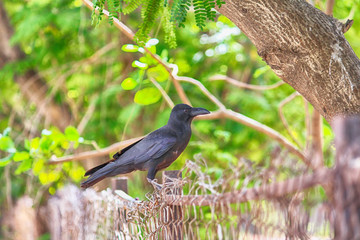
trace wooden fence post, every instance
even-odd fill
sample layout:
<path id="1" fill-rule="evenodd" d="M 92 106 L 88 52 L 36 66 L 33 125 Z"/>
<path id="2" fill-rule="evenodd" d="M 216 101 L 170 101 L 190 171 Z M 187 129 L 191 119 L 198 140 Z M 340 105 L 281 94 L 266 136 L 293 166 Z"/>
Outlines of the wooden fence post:
<path id="1" fill-rule="evenodd" d="M 123 177 L 115 177 L 111 179 L 111 188 L 113 191 L 117 190 L 121 190 L 127 194 L 128 192 L 128 179 L 129 178 L 121 176 Z"/>
<path id="2" fill-rule="evenodd" d="M 346 239 L 360 239 L 360 116 L 352 116 L 354 117 L 340 118 L 336 118 L 333 122 L 333 127 L 335 135 L 336 159 L 336 164 L 334 180 L 334 201 L 335 219 L 334 223 L 335 239 L 339 240 Z"/>
<path id="3" fill-rule="evenodd" d="M 163 216 L 164 220 L 165 223 L 169 223 L 168 228 L 169 232 L 168 234 L 166 230 L 167 235 L 163 235 L 163 239 L 167 239 L 171 240 L 175 239 L 178 240 L 182 240 L 183 238 L 183 211 L 182 206 L 177 205 L 179 206 L 169 206 L 162 211 L 166 211 L 165 212 Z M 164 171 L 162 176 L 163 178 L 163 183 L 165 188 L 166 183 L 170 183 L 174 181 L 171 179 L 181 179 L 182 177 L 182 172 L 177 170 L 175 171 Z M 168 194 L 181 195 L 182 195 L 182 189 L 183 188 L 180 187 L 176 188 L 170 190 Z"/>

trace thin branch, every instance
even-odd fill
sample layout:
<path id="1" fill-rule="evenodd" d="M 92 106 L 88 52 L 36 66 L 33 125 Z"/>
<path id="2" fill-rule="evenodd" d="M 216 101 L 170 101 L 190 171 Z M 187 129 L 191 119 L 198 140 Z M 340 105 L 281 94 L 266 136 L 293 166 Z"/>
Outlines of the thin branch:
<path id="1" fill-rule="evenodd" d="M 211 94 L 203 84 L 199 81 L 189 77 L 180 77 L 176 75 L 177 72 L 175 67 L 173 72 L 174 76 L 177 81 L 183 81 L 191 83 L 199 87 L 202 92 L 213 102 L 219 107 L 219 110 L 214 113 L 203 116 L 197 119 L 207 119 L 226 118 L 230 119 L 252 128 L 266 135 L 275 140 L 285 147 L 291 152 L 302 159 L 306 165 L 310 166 L 310 162 L 302 152 L 282 135 L 278 132 L 271 128 L 255 120 L 238 113 L 226 108 L 215 96 Z"/>
<path id="2" fill-rule="evenodd" d="M 285 117 L 282 108 L 283 110 L 284 105 L 285 105 L 294 99 L 296 97 L 301 95 L 297 92 L 295 92 L 293 93 L 282 101 L 280 103 L 278 109 L 278 113 L 283 124 L 288 133 L 292 140 L 296 143 L 298 147 L 301 147 L 301 145 L 300 143 L 295 137 L 292 133 L 288 123 Z"/>
<path id="3" fill-rule="evenodd" d="M 128 140 L 122 141 L 111 145 L 105 148 L 99 150 L 95 150 L 84 152 L 78 154 L 70 155 L 58 158 L 54 156 L 52 156 L 49 162 L 51 164 L 57 164 L 70 161 L 77 161 L 84 160 L 92 158 L 100 157 L 108 155 L 111 153 L 116 152 L 128 146 L 144 137 L 144 136 L 140 137 L 134 138 Z"/>
<path id="4" fill-rule="evenodd" d="M 267 184 L 262 186 L 249 189 L 243 189 L 239 191 L 229 192 L 221 194 L 199 195 L 165 195 L 164 199 L 168 204 L 175 205 L 181 205 L 204 206 L 221 204 L 240 203 L 255 200 L 272 199 L 282 197 L 285 195 L 304 190 L 320 184 L 324 184 L 331 179 L 334 174 L 333 170 L 324 168 L 311 174 L 293 178 L 285 181 L 271 184 Z"/>
<path id="5" fill-rule="evenodd" d="M 222 80 L 227 82 L 239 88 L 262 91 L 267 90 L 274 89 L 284 84 L 286 83 L 282 81 L 278 81 L 277 83 L 270 85 L 262 85 L 264 86 L 259 85 L 255 85 L 249 84 L 242 82 L 236 80 L 227 76 L 223 75 L 217 75 L 210 77 L 209 80 L 212 81 Z"/>
<path id="6" fill-rule="evenodd" d="M 165 100 L 171 109 L 172 108 L 175 106 L 175 105 L 169 96 L 166 92 L 161 86 L 158 82 L 151 77 L 149 78 L 150 80 L 161 93 Z"/>
<path id="7" fill-rule="evenodd" d="M 328 15 L 332 15 L 331 16 L 333 15 L 333 11 L 335 0 L 327 0 L 325 13 Z"/>
<path id="8" fill-rule="evenodd" d="M 190 83 L 196 85 L 219 109 L 219 110 L 211 114 L 204 116 L 198 118 L 203 119 L 228 118 L 236 121 L 253 128 L 267 135 L 277 141 L 285 147 L 291 152 L 298 156 L 307 164 L 309 162 L 303 153 L 295 146 L 286 139 L 286 138 L 276 131 L 260 123 L 241 114 L 228 109 L 212 94 L 208 90 L 201 82 L 195 79 L 188 77 L 178 76 L 178 66 L 174 64 L 167 65 L 158 55 L 154 54 L 148 49 L 145 46 L 144 49 L 160 64 L 165 67 L 169 74 L 180 97 L 184 103 L 190 104 L 190 102 L 187 98 L 179 82 L 182 81 Z M 130 29 L 118 20 L 119 19 L 114 18 L 114 25 L 119 28 L 122 32 L 132 40 L 133 40 L 134 35 Z M 83 0 L 84 4 L 93 10 L 93 4 L 87 0 Z M 108 16 L 108 12 L 104 10 L 104 15 Z"/>
<path id="9" fill-rule="evenodd" d="M 231 119 L 249 127 L 250 127 L 266 135 L 275 140 L 285 147 L 286 148 L 292 153 L 299 157 L 306 165 L 310 166 L 310 162 L 309 160 L 301 150 L 300 150 L 290 142 L 282 135 L 278 132 L 271 128 L 255 120 L 245 116 L 241 114 L 228 109 L 226 109 L 223 113 L 225 117 Z"/>
<path id="10" fill-rule="evenodd" d="M 80 135 L 82 133 L 86 126 L 93 114 L 95 110 L 96 102 L 96 98 L 94 98 L 91 102 L 85 114 L 78 125 L 77 129 Z"/>
<path id="11" fill-rule="evenodd" d="M 130 28 L 129 28 L 124 24 L 116 18 L 113 18 L 113 22 L 115 26 L 131 40 L 134 41 L 134 35 L 135 35 Z M 172 78 L 171 79 L 172 83 L 173 83 L 178 94 L 183 103 L 185 103 L 189 105 L 191 105 L 191 103 L 187 97 L 181 85 Z M 149 49 L 144 46 L 145 47 L 143 47 L 146 52 L 151 55 L 151 57 L 164 67 L 168 72 L 171 76 L 171 70 L 161 59 L 157 54 L 152 53 Z M 82 1 L 89 9 L 93 10 L 94 7 L 92 2 L 88 0 L 82 0 Z M 109 12 L 105 10 L 103 10 L 103 14 L 108 17 L 109 17 Z M 96 12 L 98 13 L 98 11 L 96 8 Z"/>
<path id="12" fill-rule="evenodd" d="M 41 113 L 45 111 L 45 108 L 51 101 L 59 88 L 61 87 L 68 77 L 76 72 L 86 64 L 90 64 L 94 62 L 102 56 L 111 50 L 116 46 L 114 43 L 109 43 L 97 51 L 92 55 L 88 58 L 82 60 L 75 63 L 71 66 L 71 69 L 64 73 L 59 76 L 55 77 L 56 81 L 56 82 L 50 92 L 42 103 L 42 104 L 38 106 L 37 111 L 37 113 L 33 118 L 32 122 L 36 122 L 35 123 L 39 122 L 39 121 L 41 117 Z M 37 124 L 33 124 L 33 127 L 36 128 Z"/>
<path id="13" fill-rule="evenodd" d="M 181 76 L 183 77 L 181 77 L 177 76 L 174 78 L 178 81 L 181 81 L 190 83 L 199 87 L 202 92 L 215 104 L 221 109 L 226 109 L 226 108 L 215 96 L 211 94 L 205 86 L 199 81 L 190 77 Z"/>
<path id="14" fill-rule="evenodd" d="M 323 157 L 323 153 L 322 149 L 323 145 L 322 124 L 322 117 L 319 112 L 315 109 L 314 109 L 312 114 L 311 125 L 311 138 L 310 143 L 309 155 L 313 156 L 312 164 L 314 168 L 316 168 L 324 166 Z"/>

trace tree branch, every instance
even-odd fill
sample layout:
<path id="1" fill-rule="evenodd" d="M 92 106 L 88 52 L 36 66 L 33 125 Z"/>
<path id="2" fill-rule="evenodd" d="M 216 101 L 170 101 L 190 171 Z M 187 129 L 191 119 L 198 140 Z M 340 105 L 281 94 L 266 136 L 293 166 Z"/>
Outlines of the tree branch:
<path id="1" fill-rule="evenodd" d="M 190 83 L 197 86 L 219 109 L 219 110 L 214 113 L 204 116 L 199 117 L 199 119 L 205 119 L 228 118 L 253 128 L 256 130 L 265 134 L 271 138 L 277 141 L 285 147 L 291 152 L 302 159 L 306 165 L 310 162 L 308 160 L 305 156 L 300 150 L 286 139 L 286 138 L 276 131 L 260 123 L 241 114 L 228 109 L 213 95 L 209 92 L 205 86 L 199 81 L 190 77 L 178 76 L 178 66 L 174 64 L 167 65 L 166 63 L 162 61 L 158 55 L 151 53 L 148 49 L 144 49 L 160 64 L 165 67 L 169 74 L 176 88 L 181 99 L 186 103 L 186 99 L 190 103 L 187 99 L 185 94 L 179 82 L 181 81 Z M 119 19 L 114 18 L 114 25 L 116 26 L 132 40 L 134 35 L 130 29 L 118 20 Z M 87 0 L 83 0 L 84 4 L 91 9 L 93 8 L 92 3 Z M 108 12 L 104 10 L 104 15 L 108 16 Z"/>
<path id="2" fill-rule="evenodd" d="M 105 148 L 98 150 L 89 151 L 80 153 L 78 154 L 70 155 L 62 157 L 57 158 L 56 156 L 52 156 L 49 162 L 51 164 L 57 164 L 70 161 L 78 161 L 85 160 L 93 158 L 105 156 L 118 151 L 145 137 L 146 136 L 142 136 L 142 137 L 133 138 L 128 140 L 122 141 L 111 145 Z"/>
<path id="3" fill-rule="evenodd" d="M 292 133 L 288 123 L 285 117 L 282 108 L 283 110 L 284 105 L 285 105 L 294 99 L 296 97 L 301 95 L 297 92 L 295 92 L 280 102 L 278 109 L 278 113 L 283 124 L 288 133 L 292 140 L 296 143 L 298 147 L 302 147 L 301 146 L 300 142 L 296 139 Z"/>
<path id="4" fill-rule="evenodd" d="M 255 85 L 249 84 L 242 82 L 236 80 L 227 76 L 223 75 L 217 75 L 210 77 L 209 81 L 214 81 L 221 80 L 225 81 L 239 88 L 242 88 L 252 90 L 262 91 L 267 90 L 274 89 L 286 83 L 282 81 L 280 81 L 271 85 Z"/>
<path id="5" fill-rule="evenodd" d="M 295 0 L 241 0 L 229 0 L 217 10 L 228 18 L 241 29 L 243 33 L 249 37 L 256 47 L 259 55 L 274 70 L 272 71 L 307 99 L 314 107 L 330 123 L 334 116 L 345 116 L 360 113 L 360 61 L 345 38 L 342 31 L 344 24 L 320 11 L 305 1 Z"/>
<path id="6" fill-rule="evenodd" d="M 199 87 L 202 92 L 214 103 L 220 108 L 214 113 L 212 113 L 207 115 L 199 116 L 198 119 L 210 119 L 227 118 L 235 121 L 252 128 L 266 135 L 275 140 L 288 149 L 292 153 L 299 157 L 306 165 L 310 166 L 310 162 L 304 154 L 295 146 L 290 142 L 282 135 L 278 132 L 271 128 L 253 119 L 246 117 L 246 116 L 226 108 L 215 96 L 211 94 L 203 84 L 199 81 L 189 77 L 183 77 L 177 76 L 177 66 L 175 65 L 172 73 L 174 78 L 178 81 L 182 81 L 186 82 L 191 83 Z"/>
<path id="7" fill-rule="evenodd" d="M 132 41 L 134 41 L 134 35 L 135 35 L 130 28 L 129 28 L 124 24 L 116 18 L 114 16 L 113 21 L 114 25 Z M 185 103 L 189 105 L 191 105 L 191 103 L 187 97 L 181 85 L 172 78 L 171 79 L 171 80 L 174 85 L 179 96 L 183 103 Z M 161 59 L 157 54 L 152 53 L 149 49 L 144 46 L 144 50 L 155 60 L 167 70 L 170 75 L 171 71 L 171 70 Z M 89 9 L 93 10 L 94 7 L 92 2 L 88 0 L 82 0 L 82 1 Z M 107 17 L 109 17 L 109 12 L 105 10 L 103 10 L 103 14 Z M 96 8 L 96 12 L 98 13 L 98 11 Z"/>

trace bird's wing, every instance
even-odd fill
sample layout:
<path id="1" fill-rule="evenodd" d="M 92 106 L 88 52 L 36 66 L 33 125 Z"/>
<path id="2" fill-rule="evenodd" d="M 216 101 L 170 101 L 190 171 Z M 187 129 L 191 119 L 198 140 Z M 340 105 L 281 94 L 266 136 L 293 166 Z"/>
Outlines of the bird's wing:
<path id="1" fill-rule="evenodd" d="M 177 139 L 175 135 L 163 129 L 159 131 L 160 129 L 154 132 L 153 132 L 140 141 L 121 155 L 114 163 L 121 165 L 132 164 L 140 164 L 152 159 L 157 159 L 163 155 L 172 148 L 175 144 Z"/>
<path id="2" fill-rule="evenodd" d="M 118 158 L 125 152 L 141 141 L 143 138 L 141 138 L 141 139 L 133 143 L 119 151 L 113 155 L 113 159 L 116 160 Z M 111 161 L 113 161 L 112 159 Z"/>

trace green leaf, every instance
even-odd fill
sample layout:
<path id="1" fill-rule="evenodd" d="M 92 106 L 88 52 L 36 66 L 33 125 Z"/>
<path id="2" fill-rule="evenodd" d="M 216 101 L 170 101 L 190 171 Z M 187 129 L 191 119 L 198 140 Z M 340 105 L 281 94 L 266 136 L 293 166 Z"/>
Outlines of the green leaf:
<path id="1" fill-rule="evenodd" d="M 9 136 L 10 132 L 11 132 L 11 128 L 9 127 L 7 127 L 3 132 L 3 136 Z"/>
<path id="2" fill-rule="evenodd" d="M 45 152 L 50 150 L 51 144 L 52 146 L 53 141 L 47 137 L 43 137 L 45 138 L 41 138 L 40 143 L 40 149 Z"/>
<path id="3" fill-rule="evenodd" d="M 146 44 L 146 47 L 149 48 L 149 47 L 157 45 L 159 42 L 159 40 L 155 38 L 151 38 L 151 40 L 150 38 Z"/>
<path id="4" fill-rule="evenodd" d="M 0 150 L 6 151 L 7 152 L 12 153 L 16 152 L 15 146 L 12 140 L 9 136 L 2 136 L 0 139 Z"/>
<path id="5" fill-rule="evenodd" d="M 157 65 L 156 67 L 150 68 L 147 71 L 148 76 L 151 77 L 152 77 L 159 82 L 163 82 L 169 79 L 169 74 L 166 70 L 162 65 Z"/>
<path id="6" fill-rule="evenodd" d="M 137 52 L 139 48 L 137 45 L 130 44 L 127 44 L 123 45 L 121 49 L 126 52 Z"/>
<path id="7" fill-rule="evenodd" d="M 51 135 L 52 133 L 53 132 L 46 129 L 43 129 L 41 133 L 42 135 L 47 136 Z"/>
<path id="8" fill-rule="evenodd" d="M 43 159 L 37 159 L 33 164 L 33 166 L 32 170 L 35 176 L 36 174 L 36 177 L 40 173 L 44 166 L 45 160 Z"/>
<path id="9" fill-rule="evenodd" d="M 30 146 L 31 150 L 35 150 L 39 148 L 40 142 L 40 138 L 37 137 L 37 138 L 32 139 L 30 143 Z"/>
<path id="10" fill-rule="evenodd" d="M 11 158 L 12 158 L 14 154 L 13 153 L 4 158 L 0 159 L 0 167 L 3 167 L 7 165 L 11 162 Z"/>
<path id="11" fill-rule="evenodd" d="M 145 63 L 141 62 L 137 60 L 135 60 L 132 64 L 132 66 L 140 69 L 147 69 L 148 67 L 149 66 Z"/>
<path id="12" fill-rule="evenodd" d="M 15 171 L 15 174 L 18 175 L 28 170 L 32 167 L 32 159 L 29 158 L 29 159 L 22 161 L 21 163 Z"/>
<path id="13" fill-rule="evenodd" d="M 30 145 L 30 141 L 27 139 L 25 139 L 24 142 L 24 148 L 29 151 L 30 151 L 31 146 Z"/>
<path id="14" fill-rule="evenodd" d="M 16 152 L 13 157 L 13 160 L 17 162 L 20 161 L 26 160 L 29 159 L 30 156 L 28 152 L 24 151 L 20 152 Z"/>
<path id="15" fill-rule="evenodd" d="M 76 128 L 72 126 L 70 126 L 65 129 L 65 135 L 68 140 L 73 141 L 78 141 L 78 140 L 80 136 Z"/>
<path id="16" fill-rule="evenodd" d="M 265 66 L 264 67 L 258 68 L 256 69 L 253 75 L 254 78 L 257 78 L 262 75 L 268 70 L 269 70 L 269 67 Z"/>
<path id="17" fill-rule="evenodd" d="M 121 84 L 121 87 L 125 90 L 131 90 L 135 88 L 138 84 L 134 79 L 129 77 L 130 78 L 126 78 Z"/>
<path id="18" fill-rule="evenodd" d="M 148 87 L 150 88 L 145 88 L 136 92 L 134 99 L 135 103 L 137 103 L 143 105 L 149 105 L 158 102 L 161 98 L 161 94 L 159 90 L 153 87 Z"/>

